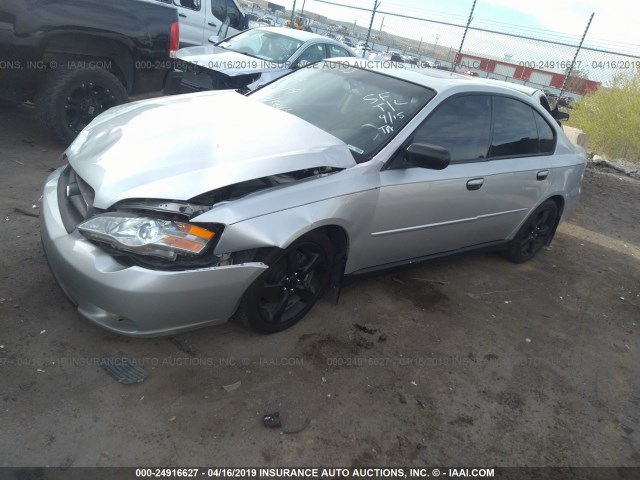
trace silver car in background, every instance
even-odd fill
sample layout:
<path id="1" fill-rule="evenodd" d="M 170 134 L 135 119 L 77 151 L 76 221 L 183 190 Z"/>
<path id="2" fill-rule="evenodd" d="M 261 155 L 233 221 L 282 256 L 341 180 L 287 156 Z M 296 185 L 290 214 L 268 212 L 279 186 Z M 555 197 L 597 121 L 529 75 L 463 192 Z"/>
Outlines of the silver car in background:
<path id="1" fill-rule="evenodd" d="M 152 99 L 113 108 L 93 121 L 64 153 L 68 163 L 51 174 L 45 185 L 42 210 L 42 241 L 53 275 L 82 315 L 110 331 L 136 336 L 162 335 L 224 322 L 233 315 L 260 332 L 277 332 L 298 322 L 325 292 L 335 300 L 343 277 L 480 248 L 500 249 L 513 262 L 529 261 L 552 239 L 559 222 L 571 213 L 580 195 L 586 152 L 570 143 L 557 123 L 536 99 L 501 84 L 460 78 L 429 69 L 421 73 L 397 66 L 385 67 L 354 58 L 321 62 L 298 70 L 245 97 L 233 91 L 215 91 Z"/>
<path id="2" fill-rule="evenodd" d="M 188 47 L 177 51 L 179 63 L 184 71 L 181 83 L 177 92 L 165 93 L 190 93 L 201 91 L 219 89 L 235 89 L 243 93 L 254 90 L 296 69 L 327 58 L 356 56 L 351 50 L 339 42 L 317 34 L 290 28 L 278 27 L 262 27 L 245 31 L 212 45 Z"/>

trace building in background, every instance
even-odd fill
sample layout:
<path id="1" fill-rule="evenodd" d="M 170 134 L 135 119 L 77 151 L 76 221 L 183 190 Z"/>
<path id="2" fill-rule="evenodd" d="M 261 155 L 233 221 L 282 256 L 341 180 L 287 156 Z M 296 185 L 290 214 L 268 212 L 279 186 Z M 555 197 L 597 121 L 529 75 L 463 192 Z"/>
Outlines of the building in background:
<path id="1" fill-rule="evenodd" d="M 540 87 L 550 87 L 558 90 L 562 88 L 566 72 L 561 73 L 539 69 L 532 66 L 539 64 L 535 62 L 523 62 L 516 64 L 505 61 L 465 53 L 461 55 L 456 55 L 456 59 L 460 69 L 480 73 L 480 76 L 505 80 L 514 80 L 520 83 L 530 83 Z M 579 95 L 584 95 L 597 91 L 601 83 L 587 78 L 579 71 L 569 77 L 565 90 Z"/>

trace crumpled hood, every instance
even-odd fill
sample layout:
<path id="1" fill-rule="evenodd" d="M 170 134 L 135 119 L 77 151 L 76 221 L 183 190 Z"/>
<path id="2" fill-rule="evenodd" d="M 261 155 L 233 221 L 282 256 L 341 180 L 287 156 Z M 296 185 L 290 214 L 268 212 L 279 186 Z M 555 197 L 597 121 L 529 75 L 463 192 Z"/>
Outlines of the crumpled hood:
<path id="1" fill-rule="evenodd" d="M 177 54 L 179 59 L 205 68 L 223 73 L 229 76 L 234 76 L 253 73 L 259 73 L 267 71 L 287 71 L 287 63 L 282 63 L 272 62 L 211 45 L 197 46 L 180 49 Z"/>
<path id="2" fill-rule="evenodd" d="M 71 166 L 95 191 L 94 207 L 106 208 L 123 199 L 160 199 L 185 200 L 224 186 L 266 176 L 322 166 L 347 169 L 356 163 L 344 142 L 301 119 L 231 91 L 214 91 L 152 99 L 118 106 L 102 114 L 86 127 L 66 151 Z"/>

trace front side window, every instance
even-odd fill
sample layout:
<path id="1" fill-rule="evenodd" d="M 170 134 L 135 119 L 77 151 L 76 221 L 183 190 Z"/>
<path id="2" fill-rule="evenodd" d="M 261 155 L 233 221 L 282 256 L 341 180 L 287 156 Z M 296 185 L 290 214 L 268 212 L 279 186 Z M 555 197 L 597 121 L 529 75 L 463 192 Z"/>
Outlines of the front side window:
<path id="1" fill-rule="evenodd" d="M 174 0 L 175 5 L 185 8 L 197 11 L 199 11 L 201 7 L 201 0 Z"/>
<path id="2" fill-rule="evenodd" d="M 226 13 L 230 20 L 230 26 L 234 28 L 240 28 L 241 16 L 240 12 L 235 4 L 232 0 L 226 0 L 227 6 Z"/>
<path id="3" fill-rule="evenodd" d="M 212 13 L 215 17 L 221 21 L 225 20 L 227 16 L 227 5 L 226 0 L 211 0 L 211 9 Z"/>
<path id="4" fill-rule="evenodd" d="M 324 61 L 299 70 L 250 94 L 250 98 L 292 114 L 333 135 L 344 142 L 351 151 L 354 158 L 358 163 L 370 160 L 380 148 L 390 141 L 404 126 L 436 93 L 431 89 L 379 73 L 332 62 Z"/>
<path id="5" fill-rule="evenodd" d="M 486 159 L 489 149 L 491 122 L 491 97 L 487 95 L 464 95 L 446 99 L 416 130 L 413 142 L 432 144 L 445 148 L 451 154 L 451 162 L 459 162 Z"/>

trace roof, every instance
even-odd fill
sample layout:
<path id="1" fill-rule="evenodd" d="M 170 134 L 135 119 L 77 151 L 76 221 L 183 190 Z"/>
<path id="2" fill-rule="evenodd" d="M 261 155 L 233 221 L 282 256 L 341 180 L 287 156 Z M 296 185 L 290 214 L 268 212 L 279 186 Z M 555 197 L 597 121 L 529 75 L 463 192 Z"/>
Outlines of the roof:
<path id="1" fill-rule="evenodd" d="M 526 86 L 498 80 L 473 77 L 442 70 L 429 68 L 418 68 L 406 63 L 378 62 L 349 58 L 340 58 L 339 62 L 378 72 L 430 88 L 440 92 L 451 90 L 467 91 L 476 87 L 478 91 L 505 93 L 519 92 L 530 97 L 535 95 L 540 90 Z M 328 61 L 339 60 L 332 58 Z"/>
<path id="2" fill-rule="evenodd" d="M 255 29 L 259 30 L 272 31 L 285 36 L 299 40 L 304 42 L 315 39 L 320 39 L 326 41 L 328 37 L 314 33 L 301 30 L 285 27 L 258 27 Z"/>

